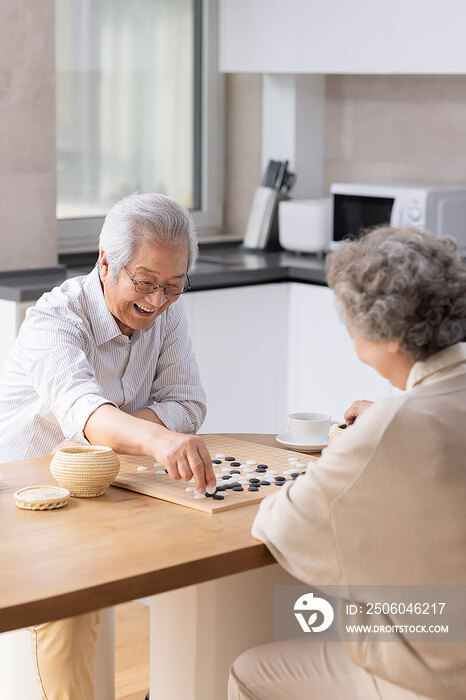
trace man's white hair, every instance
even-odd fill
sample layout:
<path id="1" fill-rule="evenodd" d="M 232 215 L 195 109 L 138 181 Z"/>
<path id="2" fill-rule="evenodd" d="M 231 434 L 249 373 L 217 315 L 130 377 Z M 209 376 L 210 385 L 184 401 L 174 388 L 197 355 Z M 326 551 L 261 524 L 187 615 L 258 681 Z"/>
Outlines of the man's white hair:
<path id="1" fill-rule="evenodd" d="M 187 209 L 183 205 L 167 196 L 155 193 L 133 194 L 122 199 L 111 208 L 106 217 L 99 238 L 99 250 L 105 252 L 110 271 L 110 278 L 113 282 L 121 271 L 134 257 L 142 243 L 148 243 L 155 246 L 172 247 L 188 246 L 188 271 L 191 270 L 198 257 L 198 242 L 193 220 Z"/>

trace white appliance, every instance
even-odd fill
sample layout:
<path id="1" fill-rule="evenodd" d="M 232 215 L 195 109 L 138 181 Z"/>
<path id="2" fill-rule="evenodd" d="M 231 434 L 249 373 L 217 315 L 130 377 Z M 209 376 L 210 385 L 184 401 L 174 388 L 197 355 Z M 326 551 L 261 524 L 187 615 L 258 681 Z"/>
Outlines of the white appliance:
<path id="1" fill-rule="evenodd" d="M 330 231 L 330 197 L 321 199 L 295 200 L 280 201 L 278 211 L 278 223 L 279 241 L 282 247 L 286 250 L 295 252 L 314 253 L 324 252 L 328 250 Z"/>
<path id="2" fill-rule="evenodd" d="M 456 239 L 460 254 L 466 256 L 466 185 L 387 184 L 383 185 L 354 183 L 332 183 L 330 191 L 332 201 L 331 212 L 331 232 L 330 249 L 336 248 L 342 239 L 358 237 L 364 229 L 377 225 L 386 224 L 396 227 L 414 227 L 428 231 L 439 237 L 448 235 Z"/>

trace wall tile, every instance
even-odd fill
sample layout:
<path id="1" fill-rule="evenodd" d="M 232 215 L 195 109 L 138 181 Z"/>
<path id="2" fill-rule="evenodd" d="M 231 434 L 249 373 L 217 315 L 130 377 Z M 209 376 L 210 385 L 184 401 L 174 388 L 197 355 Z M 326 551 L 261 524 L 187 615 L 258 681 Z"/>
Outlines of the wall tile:
<path id="1" fill-rule="evenodd" d="M 466 182 L 466 76 L 328 76 L 326 99 L 326 185 L 338 180 L 380 182 L 395 181 L 453 183 Z"/>

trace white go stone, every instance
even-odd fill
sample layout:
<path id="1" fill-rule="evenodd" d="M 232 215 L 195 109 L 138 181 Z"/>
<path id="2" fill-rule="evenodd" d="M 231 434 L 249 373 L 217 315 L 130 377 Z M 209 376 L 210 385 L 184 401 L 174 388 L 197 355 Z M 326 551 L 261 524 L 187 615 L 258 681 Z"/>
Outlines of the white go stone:
<path id="1" fill-rule="evenodd" d="M 228 467 L 224 467 L 220 470 L 223 472 L 230 472 L 230 469 L 232 468 Z"/>
<path id="2" fill-rule="evenodd" d="M 306 465 L 305 464 L 301 462 L 297 462 L 296 464 L 295 462 L 295 467 L 304 468 Z"/>
<path id="3" fill-rule="evenodd" d="M 194 496 L 195 499 L 199 499 L 206 498 L 205 494 L 195 493 Z"/>
<path id="4" fill-rule="evenodd" d="M 208 485 L 206 487 L 206 493 L 210 494 L 211 495 L 215 493 L 216 491 L 216 486 L 212 486 Z"/>
<path id="5" fill-rule="evenodd" d="M 190 492 L 195 491 L 195 487 L 194 487 L 189 486 L 185 488 L 185 490 L 186 492 Z"/>
<path id="6" fill-rule="evenodd" d="M 137 471 L 149 471 L 149 467 L 141 465 L 137 467 Z"/>
<path id="7" fill-rule="evenodd" d="M 250 467 L 245 467 L 244 470 L 244 472 L 248 472 L 247 473 L 255 471 Z"/>
<path id="8" fill-rule="evenodd" d="M 240 467 L 238 468 L 245 469 L 247 468 L 247 465 L 245 464 L 240 464 Z"/>
<path id="9" fill-rule="evenodd" d="M 257 463 L 257 462 L 253 460 L 250 460 L 246 462 L 247 465 L 252 466 L 256 465 Z"/>
<path id="10" fill-rule="evenodd" d="M 225 454 L 221 453 L 219 453 L 215 455 L 216 458 L 221 459 L 225 457 Z"/>
<path id="11" fill-rule="evenodd" d="M 289 457 L 288 460 L 290 462 L 297 461 L 296 458 L 292 457 Z"/>
<path id="12" fill-rule="evenodd" d="M 160 467 L 164 466 L 160 463 L 156 461 L 155 463 L 154 461 L 154 467 Z"/>
<path id="13" fill-rule="evenodd" d="M 164 469 L 158 469 L 154 472 L 157 474 L 164 474 L 166 473 Z"/>

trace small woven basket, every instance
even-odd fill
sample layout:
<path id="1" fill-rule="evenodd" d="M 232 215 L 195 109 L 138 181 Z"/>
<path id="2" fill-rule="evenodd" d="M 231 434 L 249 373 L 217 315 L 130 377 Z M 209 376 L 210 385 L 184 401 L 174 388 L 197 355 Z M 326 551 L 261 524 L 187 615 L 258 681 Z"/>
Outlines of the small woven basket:
<path id="1" fill-rule="evenodd" d="M 20 489 L 14 493 L 14 497 L 18 508 L 30 510 L 49 510 L 62 508 L 68 504 L 70 497 L 70 493 L 67 489 L 55 486 L 33 486 Z"/>
<path id="2" fill-rule="evenodd" d="M 103 446 L 78 446 L 64 447 L 57 450 L 51 461 L 50 470 L 56 481 L 62 486 L 70 491 L 72 497 L 96 497 L 102 495 L 118 474 L 120 467 L 119 460 L 111 448 Z"/>
<path id="3" fill-rule="evenodd" d="M 331 441 L 343 433 L 347 426 L 346 424 L 339 424 L 334 427 L 331 431 L 329 437 L 329 441 Z"/>

